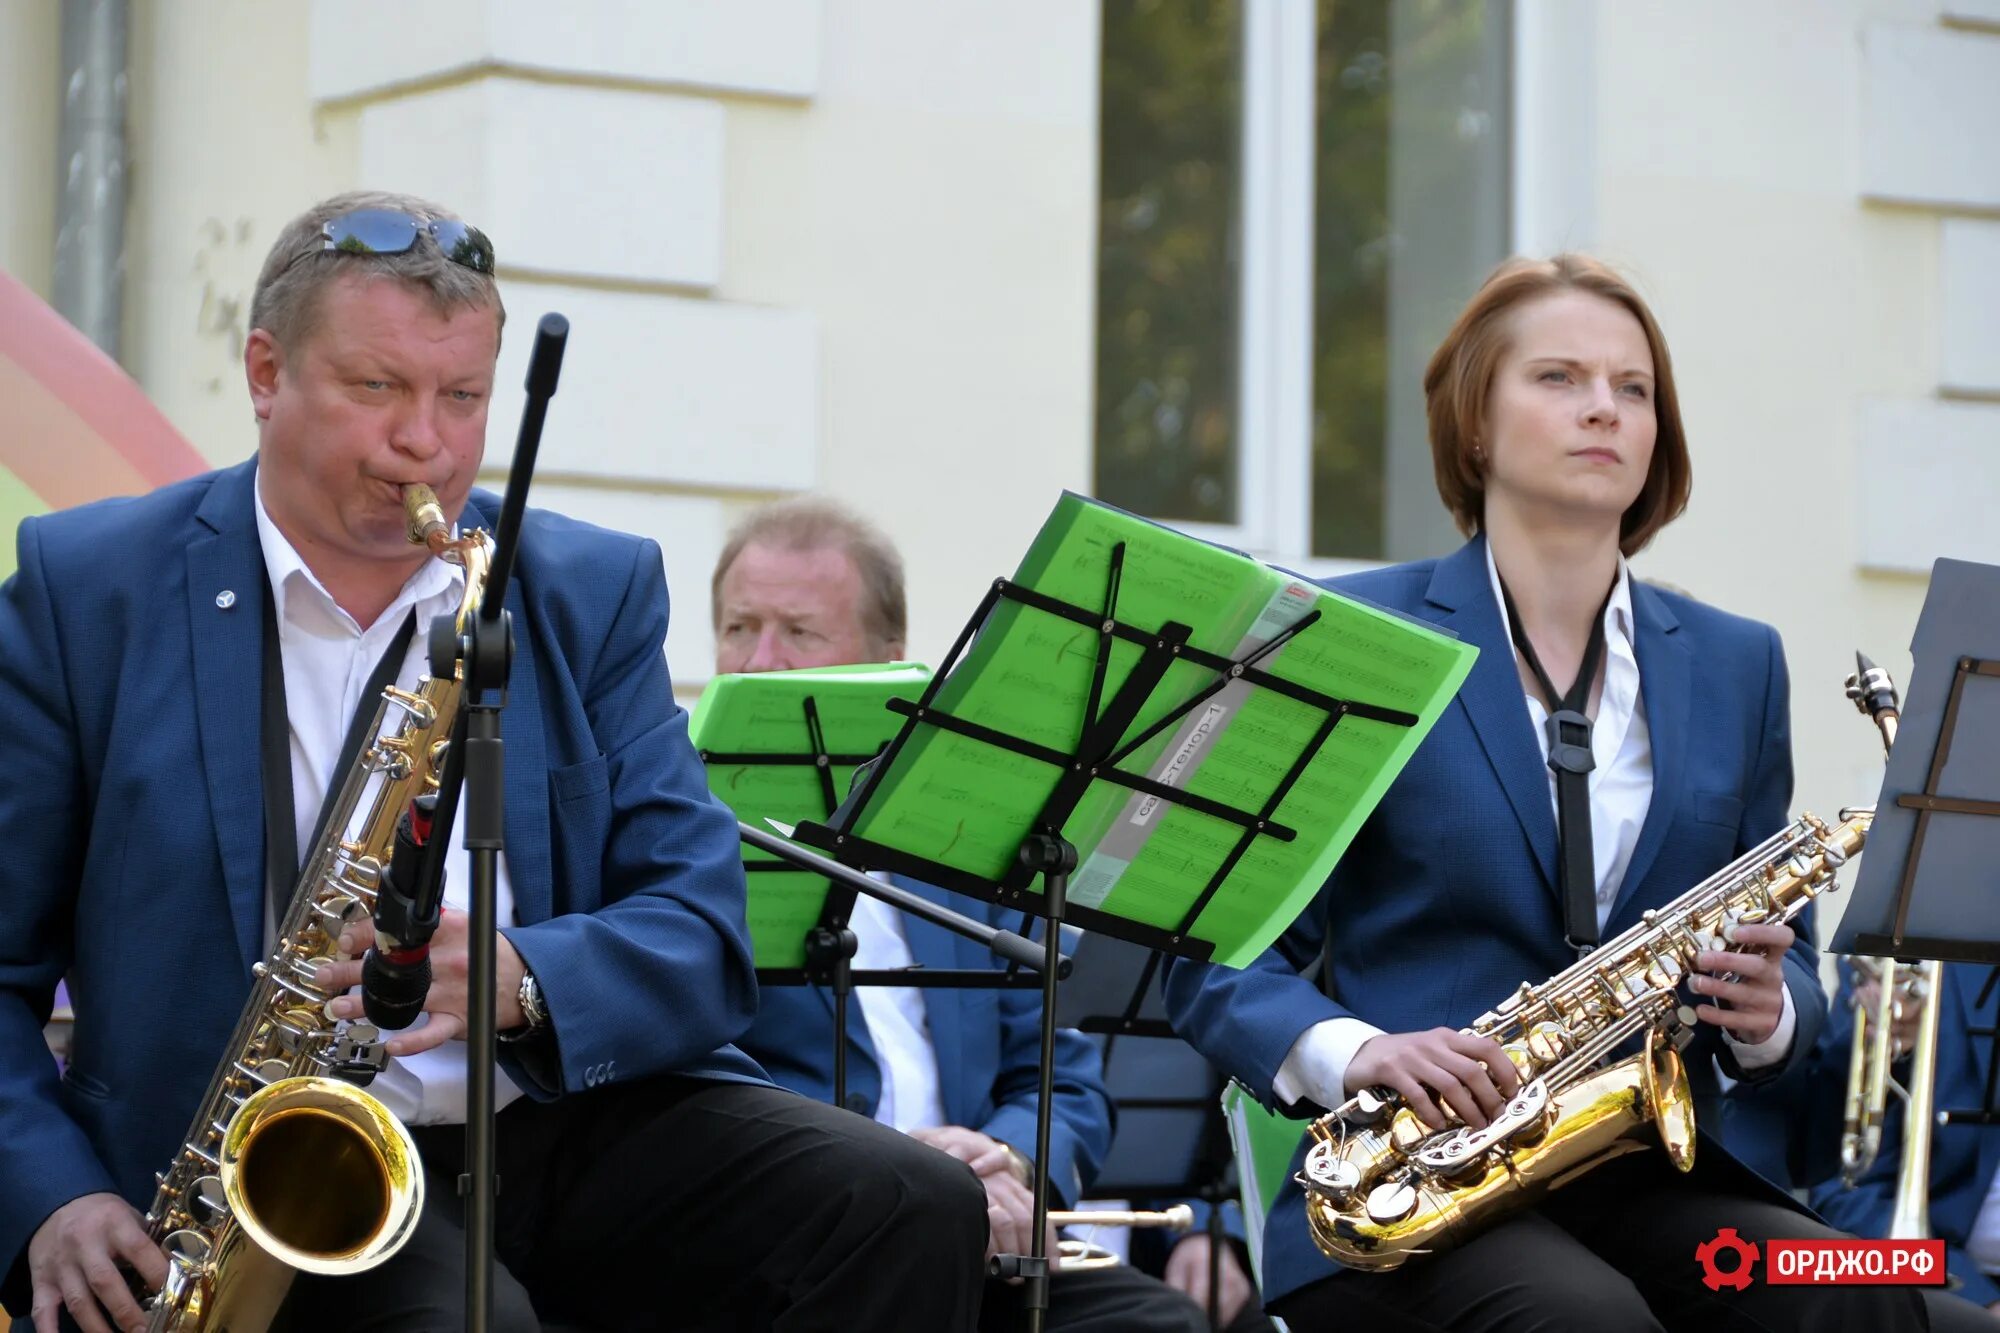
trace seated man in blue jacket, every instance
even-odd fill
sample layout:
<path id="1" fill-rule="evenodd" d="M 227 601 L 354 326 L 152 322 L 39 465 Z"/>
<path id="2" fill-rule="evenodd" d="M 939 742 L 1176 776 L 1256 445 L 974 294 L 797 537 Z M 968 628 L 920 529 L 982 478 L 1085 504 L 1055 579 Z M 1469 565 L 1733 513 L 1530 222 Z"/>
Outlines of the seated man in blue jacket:
<path id="1" fill-rule="evenodd" d="M 317 205 L 281 230 L 255 288 L 244 362 L 258 445 L 251 461 L 154 492 L 22 522 L 16 571 L 0 592 L 0 1302 L 52 1333 L 64 1314 L 88 1333 L 147 1326 L 129 1282 L 159 1288 L 168 1260 L 141 1217 L 236 1039 L 253 977 L 319 843 L 319 813 L 352 773 L 383 681 L 413 690 L 425 668 L 423 624 L 460 606 L 466 571 L 410 544 L 402 488 L 427 484 L 449 520 L 493 530 L 500 497 L 476 491 L 503 316 L 487 237 L 435 205 L 405 196 L 345 195 Z M 504 715 L 505 847 L 497 878 L 497 1252 L 492 1327 L 526 1333 L 547 1316 L 599 1329 L 890 1328 L 919 1333 L 974 1327 L 985 1199 L 970 1171 L 895 1134 L 774 1087 L 736 1046 L 757 1005 L 737 838 L 728 812 L 710 800 L 662 659 L 669 604 L 657 545 L 541 511 L 528 512 L 510 585 L 514 653 Z M 290 1329 L 431 1331 L 464 1326 L 464 1208 L 456 1186 L 466 1158 L 467 855 L 453 837 L 423 1016 L 391 1039 L 371 1090 L 415 1138 L 428 1196 L 404 1248 L 368 1272 L 299 1276 L 279 1319 Z M 358 961 L 333 961 L 301 987 L 296 1013 L 359 1018 Z M 60 1082 L 41 1032 L 65 974 L 75 1003 L 73 1046 Z M 276 1210 L 335 1210 L 319 1160 L 276 1168 L 298 1182 Z M 357 959 L 372 938 L 365 917 L 344 927 L 343 952 Z"/>
<path id="2" fill-rule="evenodd" d="M 857 987 L 849 1016 L 848 1107 L 970 1164 L 986 1187 L 990 1233 L 985 1252 L 1027 1253 L 1032 1219 L 1029 1157 L 1035 1146 L 1040 1049 L 1040 995 L 1036 990 Z M 771 506 L 752 515 L 733 533 L 719 559 L 712 586 L 718 672 L 747 672 L 894 660 L 902 654 L 906 627 L 902 569 L 893 547 L 875 529 L 835 505 L 808 499 Z M 1112 1112 L 1095 1046 L 1078 1031 L 1061 1030 L 1056 1050 L 1049 1176 L 1053 1199 L 1074 1204 L 1094 1176 L 1111 1142 Z M 1208 1321 L 1189 1299 L 1126 1267 L 1055 1275 L 1051 1285 L 1048 1328 L 1068 1330 L 1205 1330 Z M 781 1084 L 822 1100 L 833 1096 L 834 1027 L 830 996 L 820 988 L 768 986 L 744 1046 Z M 860 969 L 930 968 L 991 969 L 1003 964 L 983 946 L 862 896 L 851 913 Z M 932 886 L 904 881 L 901 886 L 992 924 L 1018 929 L 1021 913 L 952 896 Z M 1020 1327 L 1019 1288 L 988 1282 L 982 1330 Z"/>

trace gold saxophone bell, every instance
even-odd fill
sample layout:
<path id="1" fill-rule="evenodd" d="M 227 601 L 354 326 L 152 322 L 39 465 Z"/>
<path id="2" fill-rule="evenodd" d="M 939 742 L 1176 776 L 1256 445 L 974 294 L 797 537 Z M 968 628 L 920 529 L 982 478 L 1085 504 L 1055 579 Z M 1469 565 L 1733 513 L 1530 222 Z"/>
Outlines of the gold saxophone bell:
<path id="1" fill-rule="evenodd" d="M 1047 1218 L 1053 1227 L 1104 1228 L 1134 1227 L 1162 1229 L 1184 1233 L 1193 1227 L 1193 1211 L 1189 1205 L 1180 1204 L 1161 1211 L 1120 1211 L 1100 1210 L 1051 1211 Z M 1060 1265 L 1054 1272 L 1082 1272 L 1119 1266 L 1121 1260 L 1114 1251 L 1086 1240 L 1064 1238 L 1059 1244 Z"/>
<path id="2" fill-rule="evenodd" d="M 247 1099 L 223 1141 L 219 1175 L 227 1199 L 242 1229 L 272 1257 L 290 1268 L 332 1276 L 366 1270 L 396 1251 L 408 1237 L 420 1215 L 424 1190 L 415 1146 L 405 1127 L 372 1096 L 330 1077 L 302 1076 L 275 1081 Z"/>

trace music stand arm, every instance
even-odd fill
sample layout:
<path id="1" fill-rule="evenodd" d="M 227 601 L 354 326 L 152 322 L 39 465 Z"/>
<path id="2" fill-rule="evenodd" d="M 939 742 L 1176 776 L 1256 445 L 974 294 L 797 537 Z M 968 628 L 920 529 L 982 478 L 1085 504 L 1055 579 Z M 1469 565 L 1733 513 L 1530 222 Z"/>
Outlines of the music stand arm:
<path id="1" fill-rule="evenodd" d="M 1067 976 L 1072 961 L 1053 947 L 1045 950 L 1020 934 L 996 928 L 960 914 L 892 884 L 887 884 L 741 820 L 737 821 L 741 840 L 802 868 L 828 877 L 915 917 L 982 944 L 1012 964 L 1040 972 L 1045 966 L 1057 967 L 1059 976 Z"/>

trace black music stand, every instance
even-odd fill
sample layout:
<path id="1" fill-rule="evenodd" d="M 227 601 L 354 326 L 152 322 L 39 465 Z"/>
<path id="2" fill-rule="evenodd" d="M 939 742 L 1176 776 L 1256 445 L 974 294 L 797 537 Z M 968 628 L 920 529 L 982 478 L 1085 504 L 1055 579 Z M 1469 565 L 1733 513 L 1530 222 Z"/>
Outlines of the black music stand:
<path id="1" fill-rule="evenodd" d="M 1143 626 L 1119 619 L 1119 596 L 1127 543 L 1118 540 L 1109 550 L 1103 601 L 1097 606 L 1076 605 L 1003 578 L 995 581 L 919 700 L 890 702 L 906 721 L 872 770 L 858 774 L 846 801 L 825 824 L 801 823 L 794 836 L 852 866 L 891 871 L 1023 911 L 1044 920 L 1042 1045 L 1030 1254 L 994 1258 L 997 1276 L 1023 1278 L 1030 1329 L 1040 1333 L 1046 1313 L 1049 1269 L 1045 1242 L 1059 940 L 1062 925 L 1070 924 L 1204 961 L 1213 947 L 1192 933 L 1198 919 L 1253 845 L 1262 837 L 1289 841 L 1298 835 L 1275 817 L 1286 796 L 1343 717 L 1358 716 L 1405 727 L 1418 724 L 1417 715 L 1327 695 L 1271 674 L 1257 666 L 1321 617 L 1314 608 L 1238 658 L 1202 650 L 1189 643 L 1194 627 L 1175 620 Z M 1027 826 L 1018 829 L 1018 845 L 1009 867 L 995 880 L 852 833 L 915 735 L 926 730 L 953 734 L 986 751 L 1047 765 L 1057 775 L 1051 792 Z M 1104 781 L 1171 805 L 1196 810 L 1237 830 L 1229 851 L 1176 924 L 1165 928 L 1129 920 L 1110 911 L 1067 904 L 1069 875 L 1078 867 L 1077 851 L 1063 830 L 1088 789 Z M 988 622 L 1005 600 L 1080 626 L 1077 636 L 1095 640 L 1095 663 L 1075 742 L 1065 751 L 958 717 L 938 707 L 939 691 L 979 634 L 1001 632 Z M 1314 709 L 1322 719 L 1258 809 L 1240 809 L 1121 767 L 1126 760 L 1235 682 L 1277 691 Z M 1212 678 L 1208 686 L 1165 708 L 1155 722 L 1126 739 L 1171 668 L 1182 661 L 1207 669 Z M 1113 644 L 1119 640 L 1138 647 L 1137 659 L 1108 698 L 1106 688 Z"/>
<path id="2" fill-rule="evenodd" d="M 1220 1328 L 1220 1264 L 1227 1237 L 1222 1206 L 1236 1197 L 1231 1144 L 1219 1101 L 1224 1079 L 1217 1070 L 1171 1029 L 1156 978 L 1162 954 L 1103 934 L 1087 934 L 1075 951 L 1076 978 L 1060 990 L 1057 1022 L 1099 1038 L 1107 1087 L 1118 1110 L 1119 1128 L 1092 1190 L 1097 1197 L 1157 1201 L 1192 1198 L 1208 1204 L 1209 1274 L 1208 1316 L 1213 1327 Z M 1134 1247 L 1146 1244 L 1135 1234 Z"/>
<path id="3" fill-rule="evenodd" d="M 2000 964 L 2000 567 L 1939 559 L 1912 644 L 1913 672 L 1856 884 L 1829 947 L 1832 951 L 1904 960 L 1929 959 L 1962 964 Z M 1952 1123 L 1997 1123 L 1994 1067 L 1990 1060 L 1983 1108 L 1950 1112 Z M 2000 1035 L 1984 1033 L 1995 1041 L 2000 1056 Z"/>
<path id="4" fill-rule="evenodd" d="M 759 984 L 825 986 L 832 992 L 834 1058 L 833 1105 L 846 1108 L 849 999 L 855 986 L 1006 989 L 1038 986 L 1043 957 L 1027 938 L 990 927 L 892 886 L 886 886 L 793 846 L 739 819 L 739 834 L 745 844 L 767 851 L 773 859 L 744 862 L 746 872 L 819 874 L 830 885 L 818 920 L 805 931 L 803 968 L 756 968 Z M 982 943 L 1009 960 L 1006 968 L 853 970 L 859 942 L 850 924 L 856 898 L 863 893 L 922 920 Z M 697 751 L 705 764 L 810 767 L 816 775 L 824 817 L 830 817 L 839 803 L 833 768 L 866 764 L 880 754 L 830 753 L 816 697 L 808 693 L 800 699 L 808 749 L 800 753 Z M 1070 964 L 1066 959 L 1057 964 L 1066 972 Z"/>

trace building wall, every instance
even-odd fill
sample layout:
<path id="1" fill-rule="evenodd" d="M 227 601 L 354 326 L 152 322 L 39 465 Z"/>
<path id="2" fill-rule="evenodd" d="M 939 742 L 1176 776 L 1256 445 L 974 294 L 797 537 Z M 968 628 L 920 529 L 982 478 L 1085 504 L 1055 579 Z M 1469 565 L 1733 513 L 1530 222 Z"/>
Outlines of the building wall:
<path id="1" fill-rule="evenodd" d="M 1858 648 L 1907 680 L 1908 649 L 1931 561 L 1945 555 L 2000 563 L 2000 534 L 1989 517 L 2000 494 L 2000 365 L 1990 319 L 1949 322 L 1966 286 L 2000 281 L 1992 239 L 2000 192 L 1987 139 L 1967 127 L 2000 118 L 2000 32 L 1944 14 L 1937 3 L 1799 0 L 1756 6 L 1696 0 L 1599 8 L 1594 17 L 1594 141 L 1573 233 L 1639 280 L 1669 336 L 1696 468 L 1692 505 L 1635 567 L 1722 606 L 1779 626 L 1792 673 L 1797 805 L 1822 813 L 1872 799 L 1880 777 L 1879 743 L 1840 690 Z M 1947 362 L 1989 397 L 1947 389 Z"/>
<path id="2" fill-rule="evenodd" d="M 437 194 L 492 230 L 500 250 L 511 317 L 489 444 L 492 480 L 504 477 L 534 318 L 554 308 L 573 320 L 563 385 L 550 411 L 538 500 L 659 538 L 676 598 L 669 659 L 690 692 L 708 675 L 707 574 L 728 522 L 756 502 L 808 487 L 832 492 L 877 515 L 910 558 L 913 656 L 935 661 L 989 579 L 1009 571 L 1060 488 L 1089 485 L 1094 322 L 1097 27 L 1094 7 L 1064 0 L 944 7 L 927 0 L 582 0 L 555 26 L 532 0 L 436 0 L 419 26 L 390 1 L 134 0 L 128 365 L 169 417 L 215 463 L 241 459 L 255 444 L 239 373 L 244 312 L 260 259 L 282 221 L 315 197 L 357 184 Z M 1929 561 L 1943 553 L 2000 561 L 1991 513 L 2000 488 L 2000 169 L 1984 134 L 2000 116 L 2000 16 L 1990 0 L 1622 0 L 1519 3 L 1516 229 L 1522 248 L 1590 247 L 1627 269 L 1653 300 L 1672 341 L 1697 467 L 1693 507 L 1639 562 L 1641 572 L 1780 627 L 1792 662 L 1799 804 L 1824 812 L 1873 793 L 1875 744 L 1838 690 L 1856 647 L 1902 674 Z M 53 175 L 55 4 L 0 7 L 0 263 L 46 291 Z"/>
<path id="3" fill-rule="evenodd" d="M 56 165 L 59 117 L 60 13 L 56 0 L 22 0 L 0 6 L 0 267 L 46 300 L 50 292 L 54 244 Z"/>
<path id="4" fill-rule="evenodd" d="M 1095 16 L 1066 0 L 954 12 L 916 0 L 750 0 L 728 6 L 589 0 L 556 26 L 526 0 L 444 0 L 414 33 L 386 0 L 273 6 L 236 0 L 134 0 L 132 40 L 132 183 L 126 364 L 172 421 L 216 464 L 246 457 L 256 443 L 239 370 L 247 307 L 260 262 L 281 224 L 312 199 L 355 185 L 427 193 L 489 227 L 499 248 L 510 320 L 489 437 L 489 483 L 502 484 L 521 409 L 520 382 L 537 317 L 556 309 L 572 321 L 562 385 L 548 417 L 536 498 L 661 540 L 676 598 L 669 656 L 684 691 L 698 690 L 712 659 L 705 585 L 729 521 L 755 503 L 803 489 L 827 489 L 877 516 L 910 554 L 914 655 L 938 656 L 987 579 L 1008 572 L 1058 488 L 1087 481 L 1094 258 Z M 24 176 L 52 171 L 54 116 L 40 129 L 9 116 L 0 170 Z M 7 214 L 0 224 L 13 255 L 45 252 L 48 240 Z M 9 10 L 8 23 L 46 46 L 55 41 L 53 7 L 35 24 Z M 377 40 L 389 24 L 409 39 Z"/>

